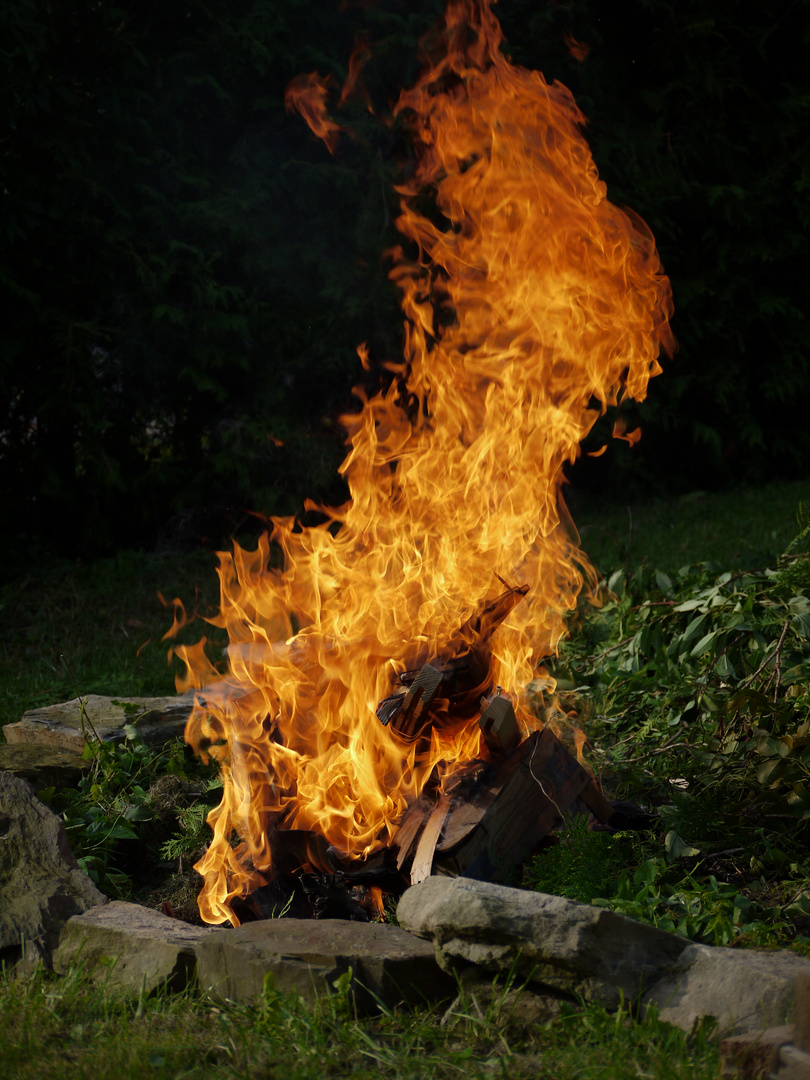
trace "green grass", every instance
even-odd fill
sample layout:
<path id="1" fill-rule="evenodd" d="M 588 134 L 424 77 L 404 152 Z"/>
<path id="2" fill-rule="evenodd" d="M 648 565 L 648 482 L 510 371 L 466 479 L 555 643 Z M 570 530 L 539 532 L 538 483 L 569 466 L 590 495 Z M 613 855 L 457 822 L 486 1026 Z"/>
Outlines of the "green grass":
<path id="1" fill-rule="evenodd" d="M 720 1076 L 717 1048 L 709 1027 L 690 1036 L 651 1017 L 640 1023 L 624 1008 L 611 1015 L 595 1004 L 580 1012 L 571 1010 L 547 1024 L 527 1024 L 515 1019 L 510 998 L 494 989 L 488 1000 L 464 998 L 449 1008 L 389 1011 L 368 1020 L 354 1019 L 349 1002 L 340 992 L 310 1008 L 294 996 L 268 992 L 257 1006 L 213 1002 L 191 994 L 159 995 L 145 999 L 123 997 L 88 983 L 79 967 L 59 978 L 41 972 L 27 980 L 0 979 L 0 1070 L 7 1080 L 144 1080 L 178 1080 L 182 1078 L 320 1080 L 324 1077 L 449 1078 L 459 1077 L 558 1078 L 562 1080 L 621 1080 L 638 1075 L 655 1080 L 706 1080 Z"/>
<path id="2" fill-rule="evenodd" d="M 39 567 L 0 588 L 0 724 L 18 721 L 26 710 L 71 699 L 78 693 L 128 696 L 157 696 L 174 693 L 174 676 L 167 662 L 167 645 L 160 640 L 172 623 L 171 610 L 163 607 L 157 595 L 160 591 L 168 601 L 179 594 L 190 610 L 195 606 L 195 594 L 202 613 L 210 613 L 218 598 L 218 582 L 214 572 L 215 557 L 201 550 L 190 555 L 158 555 L 124 551 L 115 557 L 91 563 L 59 561 Z"/>
<path id="3" fill-rule="evenodd" d="M 591 498 L 575 491 L 566 492 L 572 515 L 581 537 L 582 546 L 599 570 L 605 572 L 626 564 L 631 569 L 643 562 L 671 574 L 686 564 L 709 561 L 727 570 L 759 568 L 773 563 L 797 533 L 797 511 L 801 503 L 810 506 L 810 480 L 713 494 L 697 491 L 678 498 L 659 498 L 642 503 L 618 504 Z"/>

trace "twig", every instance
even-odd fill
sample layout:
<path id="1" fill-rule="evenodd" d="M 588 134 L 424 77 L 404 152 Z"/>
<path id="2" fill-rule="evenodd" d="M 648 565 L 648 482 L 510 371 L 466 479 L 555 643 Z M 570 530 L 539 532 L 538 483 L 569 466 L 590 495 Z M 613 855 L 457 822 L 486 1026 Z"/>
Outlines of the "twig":
<path id="1" fill-rule="evenodd" d="M 91 721 L 86 711 L 86 698 L 81 697 L 78 687 L 71 668 L 64 654 L 59 655 L 67 670 L 77 696 L 79 702 L 80 712 L 80 718 L 82 730 L 82 736 L 86 739 L 85 723 L 88 725 L 97 743 L 101 742 L 100 738 Z"/>
<path id="2" fill-rule="evenodd" d="M 635 633 L 626 638 L 593 657 L 593 661 L 597 661 L 629 643 L 636 637 Z"/>
<path id="3" fill-rule="evenodd" d="M 745 680 L 739 685 L 738 690 L 743 690 L 764 670 L 773 658 L 779 654 L 788 630 L 790 623 L 790 619 L 788 619 L 783 626 L 780 636 L 776 646 L 773 651 L 769 653 L 757 669 Z M 770 688 L 772 678 L 767 685 L 766 690 Z"/>
<path id="4" fill-rule="evenodd" d="M 546 790 L 541 780 L 534 773 L 532 767 L 533 759 L 537 748 L 538 742 L 536 741 L 532 749 L 532 752 L 528 764 L 529 772 L 531 776 L 539 786 L 543 794 L 555 808 L 562 821 L 565 822 L 565 815 L 558 804 Z"/>
<path id="5" fill-rule="evenodd" d="M 682 748 L 691 748 L 691 744 L 686 742 L 668 744 L 659 748 L 650 750 L 641 755 L 634 758 L 622 759 L 617 764 L 623 765 L 636 763 L 647 759 L 651 756 L 658 755 Z"/>
<path id="6" fill-rule="evenodd" d="M 629 567 L 632 543 L 632 513 L 629 506 L 627 506 L 628 525 L 627 546 L 625 560 L 625 573 L 629 578 Z"/>
<path id="7" fill-rule="evenodd" d="M 774 690 L 774 702 L 776 702 L 781 683 L 781 653 L 783 644 L 791 621 L 788 618 L 783 626 L 781 634 L 775 650 L 775 662 L 774 671 L 765 688 L 766 693 L 768 691 L 775 677 L 776 683 Z"/>

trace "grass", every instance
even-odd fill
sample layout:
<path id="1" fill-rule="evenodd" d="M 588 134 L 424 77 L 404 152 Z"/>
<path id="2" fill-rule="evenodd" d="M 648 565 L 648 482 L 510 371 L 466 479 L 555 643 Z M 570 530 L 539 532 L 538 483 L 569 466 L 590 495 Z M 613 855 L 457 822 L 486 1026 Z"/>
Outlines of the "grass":
<path id="1" fill-rule="evenodd" d="M 174 676 L 167 663 L 166 646 L 159 640 L 171 624 L 171 613 L 157 598 L 160 591 L 168 601 L 179 594 L 190 608 L 197 602 L 203 613 L 211 611 L 218 598 L 214 556 L 209 552 L 157 555 L 126 551 L 93 563 L 56 561 L 0 587 L 0 724 L 18 721 L 27 710 L 71 699 L 78 693 L 124 696 L 158 696 L 174 693 Z"/>
<path id="2" fill-rule="evenodd" d="M 800 504 L 810 505 L 810 481 L 767 485 L 763 488 L 746 488 L 715 494 L 698 491 L 676 498 L 663 497 L 645 502 L 620 505 L 584 497 L 575 491 L 570 494 L 569 503 L 574 521 L 580 533 L 582 545 L 596 566 L 604 572 L 622 565 L 632 568 L 643 562 L 671 574 L 687 563 L 711 562 L 727 570 L 759 568 L 772 564 L 797 533 L 797 511 Z"/>
<path id="3" fill-rule="evenodd" d="M 562 1078 L 574 1080 L 625 1080 L 636 1075 L 655 1080 L 706 1080 L 720 1076 L 717 1048 L 709 1026 L 689 1036 L 652 1016 L 638 1022 L 626 1008 L 609 1015 L 601 1006 L 590 1004 L 582 1012 L 570 1010 L 546 1024 L 525 1026 L 511 1013 L 511 1000 L 495 987 L 489 1000 L 462 998 L 450 1008 L 387 1011 L 371 1019 L 354 1018 L 348 999 L 340 993 L 309 1008 L 296 997 L 268 991 L 257 1006 L 215 1002 L 191 994 L 124 997 L 90 984 L 79 967 L 59 978 L 41 971 L 28 980 L 0 979 L 0 1067 L 7 1080 L 70 1080 L 92 1076 L 96 1080 L 178 1080 L 182 1078 L 320 1080 L 324 1077 L 449 1078 L 459 1077 Z"/>

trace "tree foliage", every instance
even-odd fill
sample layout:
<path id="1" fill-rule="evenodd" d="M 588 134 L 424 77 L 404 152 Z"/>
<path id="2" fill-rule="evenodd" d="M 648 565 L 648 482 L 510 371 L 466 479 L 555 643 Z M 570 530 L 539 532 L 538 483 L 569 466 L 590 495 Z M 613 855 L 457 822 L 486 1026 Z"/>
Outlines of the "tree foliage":
<path id="1" fill-rule="evenodd" d="M 438 0 L 353 6 L 301 0 L 207 0 L 200 4 L 97 5 L 86 0 L 8 0 L 0 13 L 3 227 L 0 273 L 6 321 L 0 347 L 0 480 L 11 542 L 45 536 L 58 549 L 85 552 L 181 535 L 185 542 L 238 527 L 247 512 L 290 512 L 309 494 L 339 501 L 343 492 L 331 478 L 343 452 L 338 416 L 352 405 L 351 388 L 362 376 L 354 349 L 365 340 L 377 361 L 400 355 L 401 321 L 383 256 L 394 239 L 394 179 L 409 153 L 398 132 L 354 107 L 350 120 L 359 137 L 343 139 L 334 160 L 283 104 L 283 89 L 294 74 L 315 69 L 341 84 L 353 43 L 364 32 L 374 48 L 365 77 L 379 115 L 417 72 L 420 38 L 442 11 Z M 645 437 L 631 467 L 652 483 L 759 478 L 799 467 L 810 447 L 802 414 L 807 376 L 803 250 L 808 227 L 807 0 L 785 5 L 635 0 L 609 12 L 596 0 L 565 4 L 502 0 L 498 10 L 513 58 L 571 86 L 590 121 L 587 133 L 613 200 L 628 203 L 651 224 L 675 288 L 680 353 L 642 406 Z M 566 34 L 591 48 L 583 63 L 568 53 Z M 607 455 L 590 466 L 599 481 L 617 464 Z"/>

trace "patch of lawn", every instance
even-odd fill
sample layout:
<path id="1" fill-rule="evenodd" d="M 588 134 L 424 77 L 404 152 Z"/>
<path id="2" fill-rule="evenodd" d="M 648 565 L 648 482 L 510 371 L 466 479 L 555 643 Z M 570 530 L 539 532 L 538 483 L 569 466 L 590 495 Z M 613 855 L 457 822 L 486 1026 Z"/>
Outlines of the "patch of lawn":
<path id="1" fill-rule="evenodd" d="M 698 491 L 676 498 L 653 499 L 642 503 L 622 504 L 571 492 L 568 501 L 585 550 L 597 568 L 604 573 L 623 565 L 633 569 L 643 562 L 671 574 L 684 565 L 699 562 L 711 562 L 726 570 L 760 568 L 773 563 L 798 532 L 797 512 L 801 503 L 810 506 L 810 480 L 754 488 L 746 488 L 715 494 Z"/>
<path id="2" fill-rule="evenodd" d="M 174 693 L 174 676 L 167 663 L 167 646 L 160 640 L 173 620 L 156 595 L 161 592 L 168 602 L 179 593 L 191 611 L 196 601 L 202 614 L 211 613 L 219 598 L 214 555 L 201 551 L 185 555 L 123 551 L 116 556 L 90 564 L 57 561 L 36 569 L 0 587 L 0 724 L 18 721 L 26 710 L 69 700 L 77 695 L 156 696 Z M 189 635 L 190 641 L 201 635 L 200 623 Z"/>
<path id="3" fill-rule="evenodd" d="M 218 1003 L 190 994 L 124 998 L 89 983 L 79 967 L 59 978 L 41 971 L 28 980 L 0 979 L 0 1063 L 8 1080 L 142 1080 L 146 1076 L 160 1080 L 282 1077 L 286 1080 L 320 1080 L 324 1077 L 449 1078 L 460 1077 L 575 1077 L 579 1080 L 625 1080 L 629 1076 L 644 1076 L 656 1080 L 691 1080 L 720 1077 L 717 1048 L 708 1026 L 690 1036 L 652 1017 L 640 1022 L 625 1008 L 611 1015 L 593 1003 L 580 1012 L 571 1010 L 547 1024 L 526 1025 L 514 1020 L 508 998 L 495 987 L 489 1000 L 462 998 L 451 1009 L 394 1010 L 370 1019 L 356 1020 L 342 991 L 310 1008 L 293 995 L 279 995 L 269 988 L 258 1006 Z"/>

